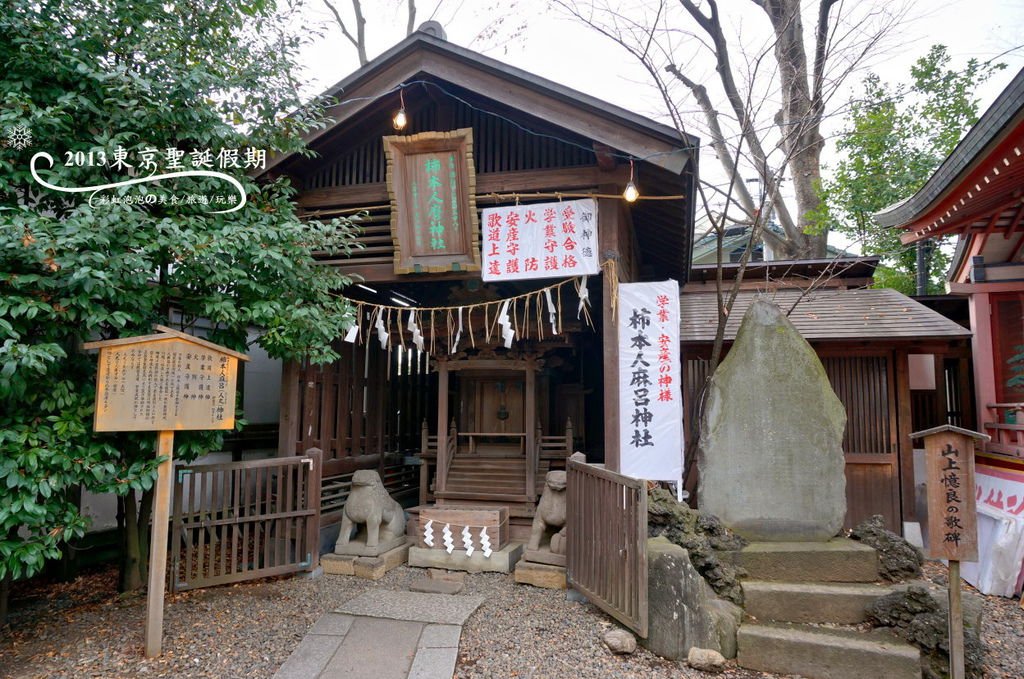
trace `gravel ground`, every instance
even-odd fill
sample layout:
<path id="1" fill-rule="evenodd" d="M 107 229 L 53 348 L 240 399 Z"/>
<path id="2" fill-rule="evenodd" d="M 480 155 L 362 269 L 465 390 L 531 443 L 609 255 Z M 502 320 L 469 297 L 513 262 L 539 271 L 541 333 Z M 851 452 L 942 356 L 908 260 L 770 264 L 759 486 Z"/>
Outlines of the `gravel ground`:
<path id="1" fill-rule="evenodd" d="M 982 597 L 983 603 L 982 630 L 982 641 L 985 648 L 984 670 L 986 677 L 1013 679 L 1021 679 L 1024 675 L 1024 611 L 1021 607 L 1021 600 L 995 596 L 984 596 L 964 581 L 962 590 Z M 926 562 L 924 567 L 925 575 L 936 584 L 946 586 L 948 582 L 946 567 L 939 562 Z"/>
<path id="2" fill-rule="evenodd" d="M 403 590 L 425 571 L 401 566 L 376 583 L 338 575 L 312 579 L 288 578 L 212 588 L 168 597 L 165 613 L 164 655 L 151 661 L 141 657 L 144 597 L 116 594 L 116 571 L 107 568 L 66 584 L 20 583 L 12 591 L 11 629 L 0 636 L 0 676 L 21 678 L 52 677 L 202 677 L 259 679 L 272 676 L 317 618 L 370 587 Z M 515 585 L 509 576 L 494 574 L 467 575 L 465 593 L 483 595 L 487 600 L 464 627 L 457 672 L 458 678 L 525 677 L 543 678 L 632 677 L 682 677 L 698 679 L 722 676 L 743 679 L 773 676 L 740 669 L 731 664 L 725 675 L 707 675 L 659 658 L 640 648 L 633 656 L 614 656 L 603 646 L 599 636 L 615 623 L 591 605 L 568 602 L 562 592 Z M 986 668 L 990 677 L 1024 677 L 1023 613 L 1018 601 L 986 596 L 983 637 L 988 650 Z M 938 581 L 941 572 L 933 567 L 928 570 Z"/>

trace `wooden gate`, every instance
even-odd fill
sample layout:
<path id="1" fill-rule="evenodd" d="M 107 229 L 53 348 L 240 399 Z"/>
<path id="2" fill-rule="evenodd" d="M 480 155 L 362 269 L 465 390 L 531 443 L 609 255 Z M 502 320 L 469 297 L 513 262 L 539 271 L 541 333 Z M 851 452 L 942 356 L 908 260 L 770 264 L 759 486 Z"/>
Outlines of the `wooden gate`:
<path id="1" fill-rule="evenodd" d="M 600 467 L 569 459 L 567 467 L 567 576 L 569 585 L 586 596 L 590 601 L 645 639 L 648 632 L 647 499 L 645 482 L 609 471 Z"/>
<path id="2" fill-rule="evenodd" d="M 302 456 L 217 464 L 207 464 L 176 467 L 172 524 L 172 552 L 171 591 L 179 591 L 315 569 L 318 564 L 322 452 L 312 449 Z"/>

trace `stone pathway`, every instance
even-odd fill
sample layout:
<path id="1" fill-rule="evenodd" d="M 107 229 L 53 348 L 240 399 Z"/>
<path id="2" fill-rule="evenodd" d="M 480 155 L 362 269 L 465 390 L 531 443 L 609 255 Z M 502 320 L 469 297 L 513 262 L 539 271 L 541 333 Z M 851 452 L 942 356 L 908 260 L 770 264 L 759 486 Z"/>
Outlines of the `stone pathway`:
<path id="1" fill-rule="evenodd" d="M 372 590 L 352 599 L 335 612 L 326 614 L 317 621 L 275 675 L 275 679 L 451 679 L 455 669 L 462 626 L 466 620 L 483 602 L 483 597 Z"/>

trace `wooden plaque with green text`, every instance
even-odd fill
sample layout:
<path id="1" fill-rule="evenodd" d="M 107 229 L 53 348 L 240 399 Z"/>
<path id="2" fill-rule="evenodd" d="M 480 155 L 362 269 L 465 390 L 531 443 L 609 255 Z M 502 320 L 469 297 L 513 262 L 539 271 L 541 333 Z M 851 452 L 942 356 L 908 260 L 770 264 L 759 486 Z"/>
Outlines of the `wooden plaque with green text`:
<path id="1" fill-rule="evenodd" d="M 407 136 L 396 135 L 383 137 L 387 159 L 387 182 L 391 205 L 391 231 L 395 249 L 394 268 L 398 274 L 480 270 L 479 233 L 475 194 L 475 172 L 472 156 L 472 129 L 466 128 L 447 132 L 428 132 Z"/>

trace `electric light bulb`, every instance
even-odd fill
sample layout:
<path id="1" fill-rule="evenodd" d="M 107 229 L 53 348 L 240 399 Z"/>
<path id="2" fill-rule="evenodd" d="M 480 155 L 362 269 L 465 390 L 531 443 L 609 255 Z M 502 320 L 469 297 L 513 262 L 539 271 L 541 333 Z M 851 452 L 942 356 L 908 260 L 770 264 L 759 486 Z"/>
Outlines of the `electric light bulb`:
<path id="1" fill-rule="evenodd" d="M 395 115 L 393 119 L 393 125 L 396 130 L 401 130 L 405 128 L 407 123 L 407 115 L 403 106 Z"/>
<path id="2" fill-rule="evenodd" d="M 639 198 L 640 194 L 633 181 L 629 181 L 623 193 L 623 197 L 627 202 L 631 203 L 635 202 Z"/>

